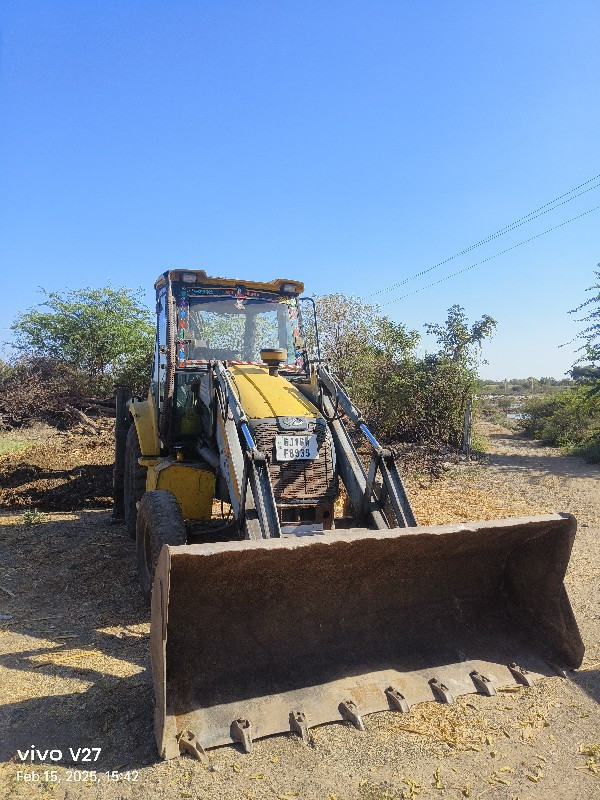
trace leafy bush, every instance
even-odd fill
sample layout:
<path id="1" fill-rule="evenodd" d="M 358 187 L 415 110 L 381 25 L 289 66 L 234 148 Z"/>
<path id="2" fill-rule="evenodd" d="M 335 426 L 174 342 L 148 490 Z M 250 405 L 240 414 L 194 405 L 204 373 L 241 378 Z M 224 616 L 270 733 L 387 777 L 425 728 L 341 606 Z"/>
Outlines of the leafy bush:
<path id="1" fill-rule="evenodd" d="M 580 388 L 563 392 L 544 399 L 533 399 L 526 403 L 524 410 L 526 415 L 524 427 L 526 433 L 548 444 L 572 448 L 594 461 L 594 456 L 600 448 L 600 395 L 592 391 L 587 387 Z"/>
<path id="2" fill-rule="evenodd" d="M 86 391 L 95 395 L 111 394 L 114 386 L 127 382 L 134 392 L 144 394 L 147 390 L 154 343 L 153 313 L 144 305 L 141 290 L 136 290 L 109 287 L 98 289 L 87 288 L 57 293 L 41 290 L 46 299 L 42 304 L 18 315 L 11 328 L 14 334 L 13 347 L 26 357 L 70 370 L 69 377 L 85 384 Z"/>
<path id="3" fill-rule="evenodd" d="M 22 524 L 26 526 L 30 526 L 43 523 L 48 521 L 48 515 L 36 508 L 26 508 L 22 515 Z"/>
<path id="4" fill-rule="evenodd" d="M 572 448 L 572 454 L 585 458 L 588 462 L 595 463 L 600 463 L 600 433 L 593 436 L 584 443 Z"/>
<path id="5" fill-rule="evenodd" d="M 525 405 L 526 420 L 524 426 L 525 432 L 549 444 L 568 448 L 570 452 L 583 456 L 589 461 L 600 462 L 600 363 L 600 314 L 600 281 L 587 290 L 596 293 L 569 313 L 577 313 L 585 310 L 586 315 L 580 321 L 590 323 L 575 338 L 584 342 L 579 349 L 583 354 L 573 366 L 570 373 L 576 384 L 574 388 L 558 393 L 547 399 L 534 399 Z M 600 279 L 600 270 L 594 273 Z"/>
<path id="6" fill-rule="evenodd" d="M 316 298 L 322 353 L 332 370 L 347 388 L 352 398 L 381 437 L 385 439 L 409 442 L 431 442 L 458 447 L 461 443 L 466 405 L 475 390 L 476 375 L 475 370 L 476 350 L 496 324 L 488 316 L 469 327 L 462 308 L 453 306 L 444 325 L 429 325 L 427 329 L 437 337 L 439 346 L 438 354 L 422 356 L 416 354 L 421 335 L 379 314 L 377 308 L 363 303 L 359 299 L 337 294 Z"/>
<path id="7" fill-rule="evenodd" d="M 471 443 L 471 453 L 480 456 L 484 455 L 490 452 L 491 444 L 488 437 L 478 432 L 472 434 Z"/>

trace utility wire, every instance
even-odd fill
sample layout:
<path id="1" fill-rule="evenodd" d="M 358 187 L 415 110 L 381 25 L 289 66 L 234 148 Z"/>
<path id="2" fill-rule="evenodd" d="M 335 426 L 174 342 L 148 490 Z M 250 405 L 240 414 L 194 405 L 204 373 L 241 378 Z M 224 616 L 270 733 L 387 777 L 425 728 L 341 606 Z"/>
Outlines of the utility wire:
<path id="1" fill-rule="evenodd" d="M 535 235 L 529 238 L 499 252 L 447 276 L 424 286 L 381 304 L 375 307 L 378 309 L 396 302 L 434 286 L 483 264 L 508 252 L 581 218 L 591 213 L 600 209 L 600 205 L 591 209 Z"/>
<path id="2" fill-rule="evenodd" d="M 438 263 L 411 276 L 389 286 L 365 296 L 366 299 L 391 291 L 447 263 L 452 260 L 477 248 L 512 230 L 517 228 L 563 205 L 600 186 L 600 184 L 590 187 L 576 195 L 569 197 L 572 193 L 594 181 L 600 178 L 600 174 L 579 185 L 562 195 L 547 203 L 485 238 Z M 566 196 L 569 199 L 563 200 Z"/>

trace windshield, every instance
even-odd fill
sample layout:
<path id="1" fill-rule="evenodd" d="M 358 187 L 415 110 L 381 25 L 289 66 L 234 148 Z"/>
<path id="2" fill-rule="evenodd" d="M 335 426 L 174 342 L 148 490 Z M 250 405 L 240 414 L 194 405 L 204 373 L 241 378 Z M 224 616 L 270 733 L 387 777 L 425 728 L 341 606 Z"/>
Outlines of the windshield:
<path id="1" fill-rule="evenodd" d="M 188 321 L 187 326 L 191 336 L 189 344 L 189 358 L 200 360 L 213 358 L 251 362 L 261 362 L 260 350 L 266 348 L 284 348 L 287 352 L 287 365 L 297 364 L 289 301 L 275 297 L 271 300 L 243 297 L 213 295 L 209 297 L 189 297 Z M 297 303 L 293 300 L 294 310 Z"/>

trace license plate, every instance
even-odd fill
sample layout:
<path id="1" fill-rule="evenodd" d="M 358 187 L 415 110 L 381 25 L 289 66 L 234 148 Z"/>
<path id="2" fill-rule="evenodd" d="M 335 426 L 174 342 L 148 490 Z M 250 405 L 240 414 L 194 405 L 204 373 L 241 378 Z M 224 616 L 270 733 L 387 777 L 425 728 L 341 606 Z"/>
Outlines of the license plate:
<path id="1" fill-rule="evenodd" d="M 276 457 L 278 461 L 301 460 L 312 460 L 316 459 L 318 454 L 317 441 L 317 434 L 311 435 L 276 435 Z"/>

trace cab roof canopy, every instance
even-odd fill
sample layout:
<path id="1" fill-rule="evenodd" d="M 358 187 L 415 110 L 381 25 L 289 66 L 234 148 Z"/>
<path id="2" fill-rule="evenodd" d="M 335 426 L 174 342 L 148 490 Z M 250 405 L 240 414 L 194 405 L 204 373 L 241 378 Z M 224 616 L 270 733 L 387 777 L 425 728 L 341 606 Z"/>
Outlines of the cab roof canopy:
<path id="1" fill-rule="evenodd" d="M 175 269 L 164 272 L 156 281 L 155 288 L 157 290 L 165 286 L 168 280 L 174 281 L 181 281 L 190 286 L 203 286 L 233 288 L 241 285 L 252 290 L 298 295 L 304 291 L 304 283 L 290 279 L 278 278 L 272 281 L 251 281 L 243 279 L 208 276 L 204 270 L 195 270 Z"/>

